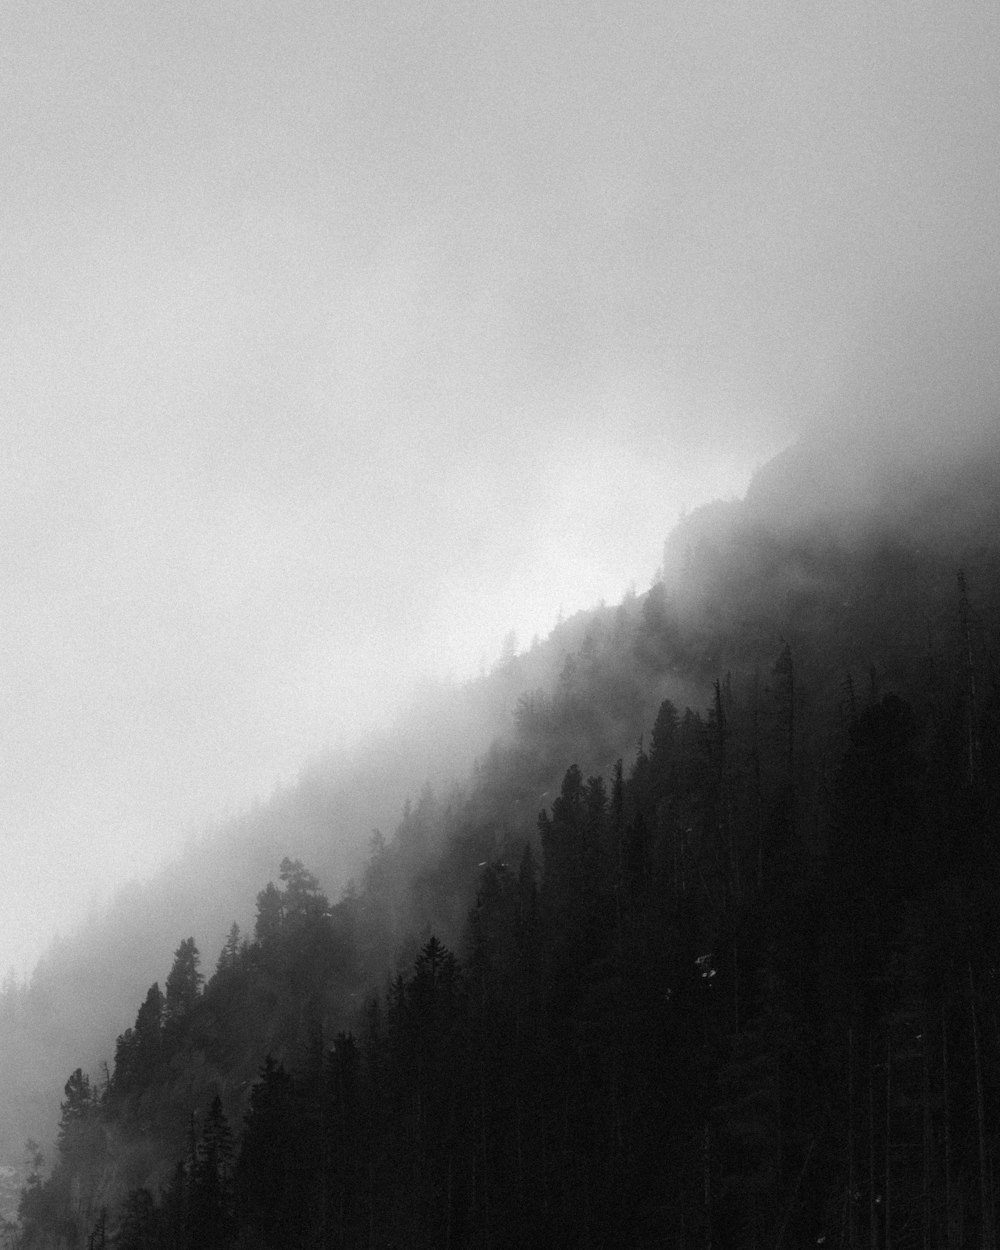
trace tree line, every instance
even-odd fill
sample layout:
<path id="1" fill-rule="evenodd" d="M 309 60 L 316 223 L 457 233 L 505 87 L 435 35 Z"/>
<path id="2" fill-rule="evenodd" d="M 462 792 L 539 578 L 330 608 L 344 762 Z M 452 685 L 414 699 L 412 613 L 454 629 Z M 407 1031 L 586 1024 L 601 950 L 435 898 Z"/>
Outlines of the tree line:
<path id="1" fill-rule="evenodd" d="M 998 694 L 986 671 L 960 661 L 945 678 L 897 692 L 845 678 L 818 734 L 792 645 L 783 644 L 767 669 L 717 679 L 703 714 L 664 701 L 632 759 L 591 775 L 572 764 L 526 836 L 515 818 L 498 831 L 496 794 L 517 812 L 541 782 L 539 759 L 563 737 L 586 734 L 587 686 L 608 678 L 594 647 L 580 652 L 550 699 L 522 700 L 514 743 L 485 757 L 470 795 L 449 802 L 422 795 L 389 844 L 377 836 L 362 880 L 332 905 L 304 865 L 289 858 L 259 896 L 253 935 L 232 931 L 207 982 L 192 938 L 180 944 L 163 992 L 153 986 L 99 1081 L 76 1071 L 67 1081 L 54 1168 L 33 1170 L 21 1202 L 23 1246 L 232 1247 L 728 1246 L 993 1247 L 1000 1120 L 1000 1006 L 997 939 Z M 375 992 L 391 948 L 403 961 Z"/>

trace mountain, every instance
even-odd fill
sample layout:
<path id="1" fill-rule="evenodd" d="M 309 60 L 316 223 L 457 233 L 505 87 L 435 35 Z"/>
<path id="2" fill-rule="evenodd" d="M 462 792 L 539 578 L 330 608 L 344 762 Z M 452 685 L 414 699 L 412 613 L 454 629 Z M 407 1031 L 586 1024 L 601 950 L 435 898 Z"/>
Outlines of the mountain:
<path id="1" fill-rule="evenodd" d="M 0 995 L 0 1163 L 21 1168 L 27 1138 L 51 1147 L 64 1075 L 80 1064 L 93 1073 L 113 1058 L 115 1038 L 152 981 L 163 976 L 163 965 L 182 934 L 195 933 L 205 954 L 218 953 L 234 920 L 247 930 L 252 922 L 256 893 L 287 854 L 308 863 L 330 894 L 338 894 L 362 871 L 375 829 L 392 835 L 408 800 L 415 804 L 428 786 L 439 797 L 466 783 L 476 762 L 488 758 L 491 744 L 511 733 L 517 701 L 554 686 L 567 658 L 581 647 L 589 628 L 603 629 L 613 613 L 603 609 L 564 620 L 548 641 L 499 664 L 493 672 L 466 684 L 428 683 L 396 723 L 355 750 L 309 761 L 295 782 L 252 808 L 189 839 L 173 862 L 152 879 L 132 884 L 76 931 L 54 942 L 25 985 L 10 980 Z M 606 735 L 613 744 L 630 745 L 642 731 L 643 715 L 634 708 L 621 726 L 610 726 Z M 618 748 L 594 737 L 595 767 L 606 767 Z M 526 807 L 517 827 L 530 829 L 535 808 Z M 658 685 L 642 706 L 652 705 Z"/>
<path id="2" fill-rule="evenodd" d="M 178 864 L 47 958 L 28 987 L 7 989 L 0 1017 L 11 1052 L 64 1063 L 46 1105 L 62 1099 L 50 1170 L 34 1165 L 21 1201 L 26 1246 L 406 1246 L 898 1244 L 993 1244 L 1000 1075 L 997 820 L 1000 796 L 1000 539 L 998 442 L 988 439 L 935 456 L 868 448 L 830 432 L 791 448 L 758 472 L 744 500 L 713 504 L 684 518 L 665 543 L 662 575 L 646 593 L 572 617 L 542 642 L 467 687 L 429 694 L 389 736 L 335 766 L 317 762 L 290 790 L 187 850 Z M 128 986 L 110 973 L 124 942 L 140 952 Z M 71 989 L 102 987 L 88 1016 Z"/>

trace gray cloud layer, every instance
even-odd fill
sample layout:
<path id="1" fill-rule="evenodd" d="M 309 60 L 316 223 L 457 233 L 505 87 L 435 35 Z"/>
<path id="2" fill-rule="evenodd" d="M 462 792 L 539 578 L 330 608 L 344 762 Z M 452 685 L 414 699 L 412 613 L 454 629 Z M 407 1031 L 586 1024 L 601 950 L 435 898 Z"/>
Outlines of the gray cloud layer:
<path id="1" fill-rule="evenodd" d="M 17 899 L 0 923 L 0 963 L 21 962 L 94 891 L 161 856 L 185 824 L 264 789 L 324 741 L 349 737 L 391 708 L 417 669 L 466 669 L 510 627 L 544 630 L 555 614 L 651 574 L 660 540 L 681 506 L 742 488 L 752 466 L 807 423 L 917 411 L 929 429 L 970 411 L 990 418 L 995 394 L 998 26 L 994 5 L 757 3 L 295 3 L 43 3 L 8 3 L 0 16 L 0 142 L 4 163 L 0 392 L 3 414 L 3 854 Z"/>

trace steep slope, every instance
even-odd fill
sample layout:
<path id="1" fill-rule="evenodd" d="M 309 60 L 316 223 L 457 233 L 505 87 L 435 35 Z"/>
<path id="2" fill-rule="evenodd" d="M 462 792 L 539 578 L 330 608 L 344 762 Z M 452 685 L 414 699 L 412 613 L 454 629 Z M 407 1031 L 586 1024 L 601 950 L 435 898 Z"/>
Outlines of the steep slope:
<path id="1" fill-rule="evenodd" d="M 598 645 L 610 655 L 611 640 L 638 617 L 639 599 L 619 608 L 582 613 L 562 623 L 545 642 L 498 665 L 492 673 L 465 685 L 431 684 L 390 729 L 346 755 L 310 761 L 296 782 L 245 813 L 190 839 L 175 861 L 150 880 L 129 887 L 83 927 L 56 942 L 25 985 L 9 984 L 0 995 L 0 1161 L 20 1166 L 27 1138 L 50 1144 L 64 1075 L 79 1064 L 96 1073 L 113 1055 L 115 1037 L 163 966 L 181 935 L 194 933 L 207 957 L 214 959 L 233 920 L 248 930 L 256 892 L 286 854 L 309 863 L 326 890 L 336 897 L 361 869 L 376 828 L 391 836 L 409 799 L 415 804 L 427 787 L 442 799 L 468 783 L 474 764 L 489 772 L 497 757 L 490 744 L 512 737 L 519 703 L 537 708 L 574 684 L 565 663 L 579 651 L 588 657 Z M 521 795 L 501 819 L 505 827 L 522 833 L 533 824 L 539 794 L 555 782 L 565 752 L 580 753 L 595 768 L 603 768 L 636 741 L 656 700 L 669 688 L 676 698 L 691 697 L 681 677 L 638 669 L 603 707 L 593 704 L 575 730 L 563 723 L 543 762 L 534 766 L 538 793 Z M 387 951 L 384 964 L 391 967 L 396 952 Z"/>
<path id="2" fill-rule="evenodd" d="M 436 1042 L 457 1116 L 453 1146 L 439 1156 L 426 1138 L 428 1177 L 386 1222 L 384 1244 L 440 1244 L 441 1229 L 414 1214 L 458 1168 L 466 1188 L 453 1202 L 457 1244 L 509 1244 L 488 1207 L 528 1220 L 540 1239 L 555 1235 L 550 1208 L 582 1238 L 665 1236 L 676 1216 L 703 1231 L 706 1218 L 767 1245 L 785 1225 L 804 1177 L 809 1196 L 796 1215 L 798 1235 L 815 1239 L 843 1191 L 823 1187 L 850 1144 L 858 1037 L 904 1063 L 897 1013 L 940 1008 L 948 1022 L 926 1064 L 936 1072 L 949 1043 L 965 1095 L 982 1057 L 963 1030 L 961 987 L 952 977 L 944 1000 L 928 980 L 951 940 L 982 947 L 969 971 L 972 1015 L 991 1012 L 992 945 L 974 915 L 943 931 L 938 920 L 976 880 L 989 901 L 997 864 L 984 839 L 995 825 L 1000 581 L 995 448 L 951 461 L 937 476 L 914 464 L 871 475 L 864 514 L 811 487 L 822 474 L 815 447 L 788 453 L 760 474 L 744 502 L 715 505 L 686 519 L 666 543 L 663 581 L 617 607 L 579 615 L 526 655 L 508 658 L 478 689 L 498 736 L 464 781 L 408 804 L 390 844 L 375 840 L 355 888 L 331 907 L 314 876 L 290 859 L 281 889 L 259 895 L 253 942 L 233 947 L 140 1080 L 121 1045 L 108 1089 L 83 1100 L 101 1143 L 61 1151 L 62 1176 L 103 1160 L 73 1208 L 79 1238 L 136 1186 L 171 1194 L 170 1165 L 186 1155 L 191 1195 L 210 1146 L 185 1144 L 187 1117 L 216 1098 L 229 1124 L 249 1113 L 241 1158 L 252 1167 L 252 1118 L 270 1096 L 325 1107 L 324 1063 L 359 1065 L 383 1128 L 352 1126 L 360 1144 L 395 1157 L 392 1083 L 413 1077 L 404 1054 L 429 1043 L 402 1027 L 430 988 L 448 1004 Z M 490 1164 L 473 1145 L 487 1121 L 463 1118 L 478 1081 L 467 1049 L 499 1018 L 521 1063 L 548 1056 L 512 1103 L 494 1089 L 481 1112 L 501 1141 L 526 1101 L 536 1103 L 530 1171 L 549 1169 L 549 1181 L 498 1175 L 489 1202 L 472 1179 Z M 659 1167 L 676 1168 L 675 1215 L 652 1205 L 640 1157 L 666 1125 L 668 1106 L 681 1125 Z M 879 1141 L 911 1224 L 919 1207 L 912 1181 L 915 1129 Z M 658 1045 L 682 1070 L 695 1036 L 707 1047 L 680 1102 L 648 1069 Z M 297 856 L 307 844 L 328 881 L 329 850 L 282 821 L 276 799 L 267 846 Z M 794 1126 L 757 1073 L 773 1060 L 807 1112 Z M 787 1155 L 752 1175 L 755 1134 L 787 1133 Z M 387 1032 L 359 1010 L 389 973 L 412 966 L 383 1002 Z M 931 1155 L 949 1113 L 971 1133 L 976 1107 L 928 1107 Z M 866 979 L 890 976 L 885 960 L 910 961 L 912 979 L 874 997 Z M 835 907 L 855 919 L 842 969 L 832 963 Z M 431 939 L 459 952 L 466 975 L 460 991 L 438 983 L 449 958 Z M 538 908 L 538 970 L 526 966 L 524 908 Z M 218 942 L 232 915 L 246 917 L 251 891 L 225 915 L 203 913 Z M 553 1135 L 566 1108 L 577 1122 L 577 1145 L 555 1148 Z M 354 1181 L 349 1203 L 386 1204 L 387 1193 Z M 548 1004 L 536 1034 L 523 1023 L 524 996 Z M 883 1121 L 904 1116 L 905 1094 L 881 1091 Z M 374 1047 L 360 1057 L 335 1035 L 359 1029 Z M 512 1082 L 500 1050 L 490 1048 L 482 1070 Z M 937 1236 L 954 1213 L 937 1208 L 920 1216 Z M 806 990 L 803 976 L 821 960 L 829 987 Z M 275 1213 L 242 1207 L 238 1216 L 261 1231 Z M 702 1148 L 711 1161 L 705 1176 L 681 1162 Z M 300 811 L 318 774 L 285 799 Z M 544 861 L 539 897 L 525 846 Z M 311 1189 L 295 1218 L 320 1220 Z M 963 1183 L 971 1196 L 975 1157 L 965 1150 Z M 266 1053 L 280 1066 L 253 1084 Z M 588 1215 L 588 1188 L 607 1208 Z M 695 1201 L 715 1185 L 712 1212 Z M 631 1019 L 638 1051 L 620 1032 Z M 632 981 L 621 961 L 647 969 Z M 366 1244 L 356 1227 L 342 1244 Z M 739 1193 L 756 1195 L 741 1216 Z M 987 1079 L 1000 1075 L 991 1050 Z M 864 1223 L 849 1197 L 849 1220 Z M 615 1186 L 633 1202 L 628 1216 Z"/>

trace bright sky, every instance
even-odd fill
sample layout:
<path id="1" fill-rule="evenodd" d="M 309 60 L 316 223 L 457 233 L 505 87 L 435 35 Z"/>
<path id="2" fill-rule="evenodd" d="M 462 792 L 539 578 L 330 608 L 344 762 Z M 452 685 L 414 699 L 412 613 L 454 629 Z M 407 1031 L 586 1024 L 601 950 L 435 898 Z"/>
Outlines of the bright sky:
<path id="1" fill-rule="evenodd" d="M 888 0 L 634 3 L 188 0 L 5 0 L 0 7 L 0 436 L 3 605 L 0 620 L 0 845 L 6 877 L 0 920 L 0 966 L 27 967 L 53 932 L 115 883 L 160 861 L 201 820 L 268 791 L 311 753 L 385 719 L 420 671 L 471 673 L 513 627 L 524 645 L 565 613 L 649 582 L 679 509 L 743 490 L 753 467 L 870 373 L 907 357 L 914 338 L 937 342 L 942 306 L 953 343 L 967 343 L 970 312 L 995 291 L 1000 30 L 993 3 Z"/>

